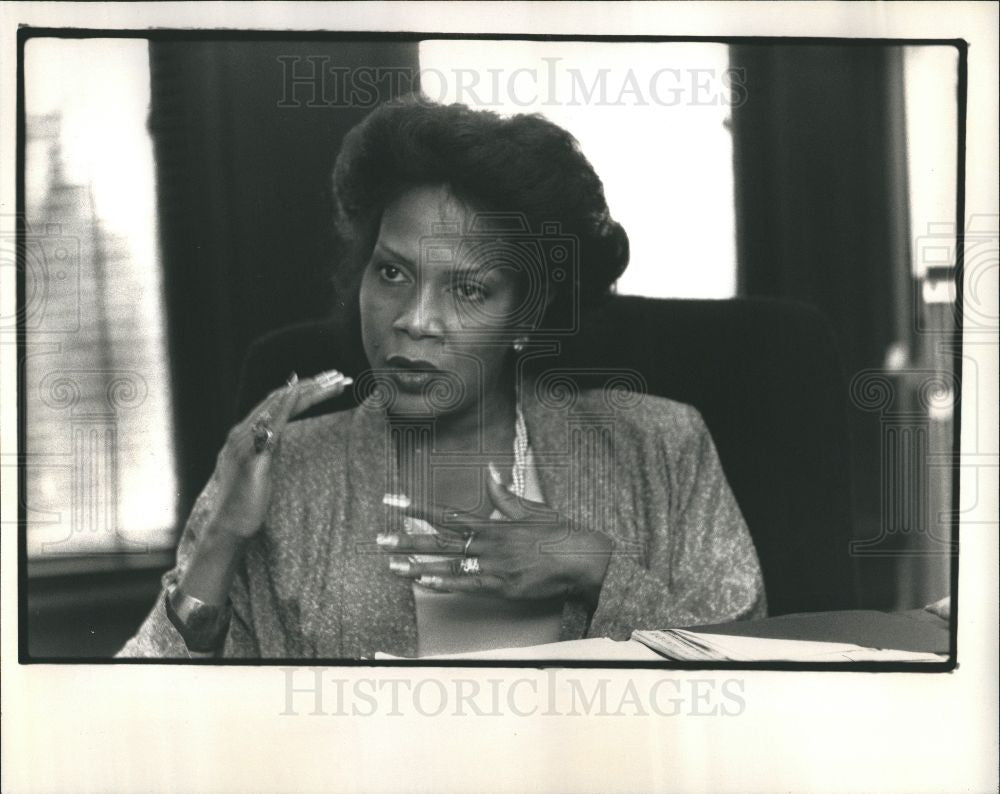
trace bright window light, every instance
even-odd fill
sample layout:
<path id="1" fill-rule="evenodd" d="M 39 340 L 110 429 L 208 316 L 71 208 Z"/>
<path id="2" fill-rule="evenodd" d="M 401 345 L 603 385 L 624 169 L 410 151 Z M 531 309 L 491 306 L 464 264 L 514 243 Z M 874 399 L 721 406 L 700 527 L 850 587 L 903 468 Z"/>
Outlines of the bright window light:
<path id="1" fill-rule="evenodd" d="M 928 278 L 928 269 L 955 267 L 955 230 L 957 155 L 957 91 L 958 53 L 953 47 L 905 47 L 904 52 L 904 85 L 909 193 L 910 227 L 914 236 L 912 267 L 914 277 L 924 280 L 923 297 L 927 303 L 952 303 L 955 298 L 951 278 Z"/>
<path id="2" fill-rule="evenodd" d="M 727 47 L 722 44 L 487 41 L 428 41 L 420 43 L 421 87 L 428 98 L 445 103 L 457 102 L 506 114 L 538 112 L 572 132 L 602 179 L 612 215 L 625 227 L 631 242 L 631 265 L 617 285 L 619 293 L 659 297 L 726 298 L 736 294 L 736 264 L 732 142 L 727 123 L 732 98 Z"/>

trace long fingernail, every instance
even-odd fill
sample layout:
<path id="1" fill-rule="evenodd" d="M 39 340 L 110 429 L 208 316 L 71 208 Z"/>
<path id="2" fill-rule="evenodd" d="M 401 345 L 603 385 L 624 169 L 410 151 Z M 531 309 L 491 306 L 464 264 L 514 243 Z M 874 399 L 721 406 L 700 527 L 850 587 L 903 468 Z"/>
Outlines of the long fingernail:
<path id="1" fill-rule="evenodd" d="M 287 386 L 290 387 L 294 385 L 298 382 L 298 378 L 297 374 L 294 370 L 287 380 L 286 383 Z"/>
<path id="2" fill-rule="evenodd" d="M 403 526 L 404 532 L 411 535 L 416 534 L 436 534 L 432 527 L 422 520 L 413 518 L 409 516 L 403 516 Z"/>
<path id="3" fill-rule="evenodd" d="M 406 559 L 392 558 L 389 564 L 389 568 L 391 572 L 399 574 L 407 574 L 410 572 L 411 566 L 410 562 Z"/>
<path id="4" fill-rule="evenodd" d="M 341 373 L 335 371 L 332 373 L 324 373 L 315 377 L 316 384 L 322 388 L 327 388 L 341 383 L 344 377 Z"/>
<path id="5" fill-rule="evenodd" d="M 440 576 L 428 575 L 421 575 L 416 581 L 420 584 L 429 587 L 438 587 L 442 585 L 442 580 Z"/>
<path id="6" fill-rule="evenodd" d="M 502 486 L 502 479 L 500 474 L 493 462 L 492 461 L 488 464 L 490 474 L 495 483 Z"/>
<path id="7" fill-rule="evenodd" d="M 376 541 L 377 545 L 383 548 L 393 548 L 399 545 L 399 536 L 391 533 L 381 533 L 377 535 Z"/>

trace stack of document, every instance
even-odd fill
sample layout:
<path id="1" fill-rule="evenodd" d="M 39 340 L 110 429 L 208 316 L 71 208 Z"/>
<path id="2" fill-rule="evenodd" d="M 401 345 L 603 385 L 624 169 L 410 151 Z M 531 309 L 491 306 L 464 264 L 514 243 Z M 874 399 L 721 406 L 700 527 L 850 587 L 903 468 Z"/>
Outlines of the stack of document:
<path id="1" fill-rule="evenodd" d="M 591 638 L 524 647 L 506 648 L 419 657 L 423 659 L 440 660 L 551 661 L 652 661 L 662 660 L 662 656 L 644 645 L 633 641 L 614 641 L 608 638 Z M 376 651 L 375 660 L 393 660 L 407 658 Z"/>
<path id="2" fill-rule="evenodd" d="M 494 649 L 423 658 L 446 659 L 640 661 L 672 660 L 702 662 L 947 662 L 950 641 L 947 621 L 922 609 L 891 614 L 868 609 L 785 615 L 752 621 L 740 621 L 697 627 L 633 631 L 630 640 L 622 642 L 600 637 L 519 648 Z M 394 659 L 399 658 L 378 652 L 375 659 Z"/>
<path id="3" fill-rule="evenodd" d="M 682 629 L 638 630 L 632 633 L 632 639 L 642 643 L 667 658 L 680 661 L 799 661 L 822 662 L 853 661 L 893 661 L 938 662 L 947 661 L 947 655 L 917 651 L 871 648 L 845 643 L 785 639 L 705 633 Z"/>

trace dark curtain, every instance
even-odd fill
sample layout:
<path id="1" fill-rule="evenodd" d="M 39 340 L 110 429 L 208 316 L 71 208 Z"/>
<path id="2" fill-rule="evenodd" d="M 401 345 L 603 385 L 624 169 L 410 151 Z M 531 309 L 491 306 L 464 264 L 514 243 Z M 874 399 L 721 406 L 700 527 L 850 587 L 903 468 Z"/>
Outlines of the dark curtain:
<path id="1" fill-rule="evenodd" d="M 152 42 L 150 52 L 152 93 L 150 124 L 157 165 L 160 236 L 172 375 L 172 396 L 180 488 L 178 513 L 184 517 L 210 474 L 229 427 L 235 420 L 235 400 L 241 362 L 249 342 L 272 329 L 328 314 L 332 296 L 329 283 L 332 248 L 330 174 L 344 135 L 380 101 L 412 87 L 404 76 L 417 74 L 417 43 L 311 42 L 171 42 Z M 390 71 L 389 79 L 381 80 L 375 68 Z M 344 90 L 351 85 L 363 85 L 361 92 Z"/>
<path id="2" fill-rule="evenodd" d="M 891 342 L 907 338 L 911 314 L 902 87 L 902 53 L 899 48 L 873 45 L 739 45 L 731 49 L 731 66 L 745 71 L 746 102 L 732 111 L 736 189 L 740 295 L 789 298 L 807 302 L 822 310 L 833 326 L 848 379 L 863 369 L 882 368 Z M 881 417 L 854 404 L 850 406 L 855 538 L 867 538 L 880 532 L 881 468 Z M 892 562 L 884 557 L 859 560 L 861 580 L 867 606 L 891 606 L 893 598 Z"/>

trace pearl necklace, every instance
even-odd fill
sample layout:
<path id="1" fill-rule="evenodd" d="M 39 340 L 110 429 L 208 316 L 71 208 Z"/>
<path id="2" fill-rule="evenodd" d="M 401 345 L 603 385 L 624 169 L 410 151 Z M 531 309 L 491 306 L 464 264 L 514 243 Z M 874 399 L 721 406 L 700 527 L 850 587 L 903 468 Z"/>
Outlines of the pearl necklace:
<path id="1" fill-rule="evenodd" d="M 512 482 L 511 493 L 524 499 L 526 486 L 527 459 L 529 450 L 526 426 L 520 406 L 520 400 L 517 401 L 516 410 L 514 452 L 514 464 L 512 472 Z"/>

